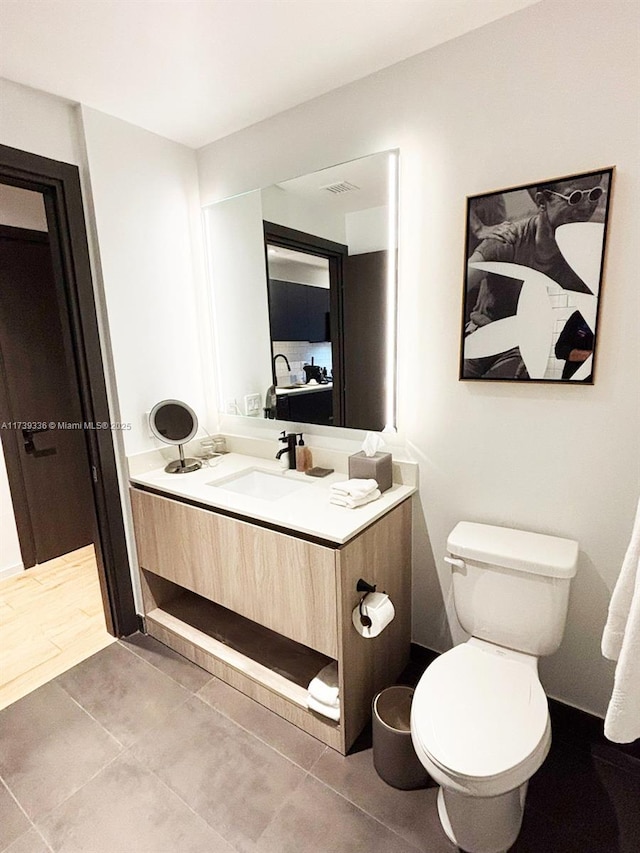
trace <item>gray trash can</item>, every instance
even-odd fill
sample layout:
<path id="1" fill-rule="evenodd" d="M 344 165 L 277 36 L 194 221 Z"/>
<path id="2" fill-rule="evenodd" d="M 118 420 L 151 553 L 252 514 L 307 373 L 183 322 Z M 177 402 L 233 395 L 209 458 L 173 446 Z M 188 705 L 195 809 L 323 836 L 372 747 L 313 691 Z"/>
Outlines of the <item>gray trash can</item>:
<path id="1" fill-rule="evenodd" d="M 379 776 L 388 784 L 396 788 L 406 790 L 427 787 L 431 778 L 418 758 L 413 747 L 410 730 L 410 713 L 414 690 L 406 686 L 392 686 L 381 691 L 373 700 L 373 722 L 372 729 L 374 766 Z"/>

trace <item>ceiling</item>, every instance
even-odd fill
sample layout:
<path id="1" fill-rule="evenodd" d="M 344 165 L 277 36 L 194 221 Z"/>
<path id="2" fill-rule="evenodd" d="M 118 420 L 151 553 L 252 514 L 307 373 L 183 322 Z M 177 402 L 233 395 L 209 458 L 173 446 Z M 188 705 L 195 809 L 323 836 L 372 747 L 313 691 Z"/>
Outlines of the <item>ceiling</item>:
<path id="1" fill-rule="evenodd" d="M 387 204 L 389 187 L 389 153 L 380 153 L 357 159 L 279 183 L 276 187 L 328 218 Z M 340 186 L 341 191 L 333 192 L 327 188 Z"/>
<path id="2" fill-rule="evenodd" d="M 540 0 L 0 0 L 0 76 L 90 106 L 187 145 L 196 148 L 532 4 Z"/>

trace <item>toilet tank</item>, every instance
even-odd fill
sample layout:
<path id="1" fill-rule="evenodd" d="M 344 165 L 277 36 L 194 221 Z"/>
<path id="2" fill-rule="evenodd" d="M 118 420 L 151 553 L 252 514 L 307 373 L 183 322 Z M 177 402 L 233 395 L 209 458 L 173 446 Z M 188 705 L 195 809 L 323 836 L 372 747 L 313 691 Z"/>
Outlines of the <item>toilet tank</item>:
<path id="1" fill-rule="evenodd" d="M 460 521 L 447 539 L 448 559 L 452 569 L 454 603 L 461 626 L 473 636 L 508 648 L 537 656 L 551 655 L 559 646 L 564 632 L 571 579 L 576 573 L 579 543 L 572 540 L 496 526 Z"/>

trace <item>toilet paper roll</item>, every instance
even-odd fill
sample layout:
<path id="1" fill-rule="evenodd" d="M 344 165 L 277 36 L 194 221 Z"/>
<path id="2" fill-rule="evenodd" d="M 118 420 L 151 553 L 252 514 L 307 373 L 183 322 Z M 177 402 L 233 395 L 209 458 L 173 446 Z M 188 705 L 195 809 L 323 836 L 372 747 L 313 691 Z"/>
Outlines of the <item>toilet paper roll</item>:
<path id="1" fill-rule="evenodd" d="M 393 604 L 387 594 L 374 592 L 366 596 L 362 605 L 362 614 L 368 616 L 371 620 L 371 626 L 362 625 L 360 607 L 356 606 L 352 613 L 352 618 L 353 624 L 357 632 L 362 636 L 366 638 L 373 638 L 379 635 L 389 624 L 394 619 L 395 611 Z"/>

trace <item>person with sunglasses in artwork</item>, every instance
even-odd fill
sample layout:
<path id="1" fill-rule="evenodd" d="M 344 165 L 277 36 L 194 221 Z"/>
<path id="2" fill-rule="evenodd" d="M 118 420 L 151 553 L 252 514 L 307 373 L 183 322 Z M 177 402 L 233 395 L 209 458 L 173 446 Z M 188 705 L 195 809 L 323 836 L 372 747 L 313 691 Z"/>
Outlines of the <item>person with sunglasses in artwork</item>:
<path id="1" fill-rule="evenodd" d="M 593 292 L 563 258 L 555 238 L 555 230 L 562 225 L 575 222 L 586 222 L 592 218 L 605 191 L 601 185 L 602 175 L 596 174 L 538 186 L 529 191 L 537 207 L 535 214 L 512 223 L 513 239 L 506 241 L 490 237 L 479 244 L 469 259 L 467 275 L 467 293 L 477 287 L 478 293 L 464 332 L 468 334 L 493 321 L 515 315 L 522 282 L 512 278 L 484 272 L 471 266 L 473 263 L 494 261 L 511 262 L 543 272 L 565 290 L 589 294 Z M 466 378 L 529 378 L 516 346 L 508 352 L 477 359 L 465 359 L 462 375 Z"/>

